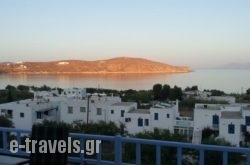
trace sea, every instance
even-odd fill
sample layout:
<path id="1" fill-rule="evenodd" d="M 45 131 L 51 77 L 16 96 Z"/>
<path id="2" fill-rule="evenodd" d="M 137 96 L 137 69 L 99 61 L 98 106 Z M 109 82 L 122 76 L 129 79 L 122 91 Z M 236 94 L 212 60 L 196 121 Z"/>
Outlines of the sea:
<path id="1" fill-rule="evenodd" d="M 250 86 L 250 70 L 236 69 L 232 70 L 226 69 L 197 69 L 193 71 L 188 73 L 162 74 L 0 74 L 0 89 L 4 89 L 8 85 L 12 85 L 16 86 L 21 84 L 24 85 L 30 85 L 39 86 L 46 85 L 52 87 L 69 88 L 73 87 L 84 88 L 92 87 L 93 88 L 99 88 L 112 89 L 123 90 L 128 89 L 141 90 L 145 90 L 152 89 L 153 85 L 157 83 L 170 85 L 171 87 L 175 86 L 182 87 L 184 90 L 188 85 L 189 87 L 197 85 L 200 90 L 210 89 L 214 89 L 221 90 L 227 93 L 244 93 Z"/>

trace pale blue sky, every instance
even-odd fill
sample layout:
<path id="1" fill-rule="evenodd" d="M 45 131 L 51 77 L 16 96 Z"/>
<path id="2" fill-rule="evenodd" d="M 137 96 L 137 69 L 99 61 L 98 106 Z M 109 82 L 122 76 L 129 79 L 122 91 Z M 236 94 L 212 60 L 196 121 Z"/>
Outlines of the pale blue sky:
<path id="1" fill-rule="evenodd" d="M 233 62 L 250 62 L 250 2 L 246 0 L 174 0 L 170 1 L 164 0 L 69 0 L 0 0 L 0 61 L 41 61 L 65 59 L 75 59 L 88 60 L 105 59 L 119 56 L 142 57 L 175 65 L 188 65 L 194 68 L 201 67 L 210 67 Z"/>

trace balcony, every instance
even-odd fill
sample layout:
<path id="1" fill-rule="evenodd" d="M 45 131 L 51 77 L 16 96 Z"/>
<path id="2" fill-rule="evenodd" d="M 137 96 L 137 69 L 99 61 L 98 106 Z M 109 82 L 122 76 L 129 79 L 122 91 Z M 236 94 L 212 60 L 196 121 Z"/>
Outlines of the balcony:
<path id="1" fill-rule="evenodd" d="M 114 147 L 113 152 L 114 156 L 113 161 L 103 160 L 102 156 L 103 154 L 102 149 L 102 145 L 99 146 L 100 153 L 96 154 L 92 159 L 88 158 L 83 154 L 72 155 L 68 158 L 70 162 L 80 163 L 85 162 L 89 164 L 115 165 L 133 165 L 131 164 L 142 165 L 142 145 L 148 145 L 155 146 L 155 158 L 156 156 L 155 165 L 162 165 L 162 161 L 161 156 L 163 148 L 167 147 L 176 148 L 176 153 L 175 157 L 176 159 L 176 164 L 179 165 L 183 164 L 184 159 L 188 157 L 186 154 L 185 150 L 189 149 L 190 150 L 195 150 L 197 153 L 197 160 L 200 165 L 204 165 L 205 164 L 204 160 L 206 151 L 216 151 L 221 153 L 222 157 L 223 165 L 227 165 L 228 164 L 231 153 L 235 153 L 240 154 L 245 156 L 246 160 L 245 164 L 250 165 L 250 148 L 240 148 L 221 146 L 206 145 L 175 142 L 155 140 L 150 140 L 134 138 L 117 136 L 110 136 L 94 135 L 74 133 L 69 133 L 72 138 L 78 139 L 82 142 L 87 139 L 100 140 L 103 142 L 105 141 L 109 141 L 114 143 Z M 16 156 L 28 157 L 30 155 L 23 151 L 19 151 L 14 154 L 10 152 L 9 148 L 9 144 L 8 133 L 12 133 L 16 134 L 16 139 L 21 145 L 21 135 L 26 135 L 31 133 L 30 131 L 11 128 L 6 128 L 0 127 L 0 134 L 2 134 L 2 142 L 3 146 L 0 149 L 0 155 L 2 154 Z M 124 162 L 124 150 L 122 146 L 127 143 L 133 143 L 135 146 L 135 161 L 133 164 Z M 81 150 L 84 149 L 84 143 L 81 144 Z"/>
<path id="2" fill-rule="evenodd" d="M 176 120 L 175 125 L 175 126 L 180 127 L 193 127 L 193 121 L 191 120 Z"/>
<path id="3" fill-rule="evenodd" d="M 51 116 L 43 114 L 42 113 L 41 118 L 36 119 L 35 122 L 36 123 L 41 123 L 45 120 L 52 121 L 56 121 L 56 120 L 55 116 Z"/>

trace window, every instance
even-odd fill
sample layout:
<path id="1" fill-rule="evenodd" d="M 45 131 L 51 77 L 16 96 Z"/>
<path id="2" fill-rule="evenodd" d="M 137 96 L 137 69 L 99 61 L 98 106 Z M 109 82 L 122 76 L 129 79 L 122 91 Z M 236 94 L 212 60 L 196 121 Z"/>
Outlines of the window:
<path id="1" fill-rule="evenodd" d="M 212 120 L 213 124 L 219 125 L 217 124 L 219 124 L 219 119 L 218 115 L 214 114 L 216 115 L 213 115 L 213 119 Z"/>
<path id="2" fill-rule="evenodd" d="M 1 114 L 4 114 L 5 116 L 6 110 L 5 109 L 1 109 Z"/>
<path id="3" fill-rule="evenodd" d="M 5 109 L 1 109 L 1 115 L 6 116 L 6 110 Z"/>
<path id="4" fill-rule="evenodd" d="M 250 126 L 250 116 L 246 116 L 245 118 L 245 122 L 246 126 Z"/>
<path id="5" fill-rule="evenodd" d="M 80 107 L 80 112 L 86 112 L 86 107 Z"/>
<path id="6" fill-rule="evenodd" d="M 125 122 L 131 122 L 131 118 L 125 118 Z"/>
<path id="7" fill-rule="evenodd" d="M 146 119 L 144 120 L 145 126 L 149 126 L 149 119 Z"/>
<path id="8" fill-rule="evenodd" d="M 246 131 L 246 125 L 241 125 L 241 132 L 245 133 Z"/>
<path id="9" fill-rule="evenodd" d="M 102 109 L 101 108 L 97 108 L 97 115 L 102 115 Z"/>
<path id="10" fill-rule="evenodd" d="M 6 117 L 11 118 L 13 117 L 13 111 L 11 110 L 7 110 L 7 114 Z"/>
<path id="11" fill-rule="evenodd" d="M 24 113 L 20 113 L 20 117 L 23 118 L 24 117 Z"/>
<path id="12" fill-rule="evenodd" d="M 41 112 L 37 112 L 37 119 L 41 119 L 42 117 L 42 113 Z"/>
<path id="13" fill-rule="evenodd" d="M 143 119 L 142 118 L 138 118 L 138 127 L 142 127 L 143 125 Z"/>
<path id="14" fill-rule="evenodd" d="M 111 110 L 111 114 L 114 114 L 114 110 Z"/>
<path id="15" fill-rule="evenodd" d="M 231 123 L 231 124 L 228 125 L 228 133 L 230 134 L 234 134 L 235 130 L 235 125 Z"/>
<path id="16" fill-rule="evenodd" d="M 158 113 L 154 113 L 154 120 L 158 120 Z"/>
<path id="17" fill-rule="evenodd" d="M 170 116 L 171 115 L 167 114 L 166 117 L 169 118 Z"/>
<path id="18" fill-rule="evenodd" d="M 44 114 L 47 115 L 49 114 L 49 111 L 45 111 Z"/>
<path id="19" fill-rule="evenodd" d="M 96 101 L 92 100 L 91 99 L 91 103 L 94 103 Z"/>
<path id="20" fill-rule="evenodd" d="M 74 107 L 70 106 L 68 108 L 68 113 L 71 114 L 73 113 L 73 108 Z"/>
<path id="21" fill-rule="evenodd" d="M 124 117 L 124 114 L 125 110 L 121 110 L 121 117 Z"/>

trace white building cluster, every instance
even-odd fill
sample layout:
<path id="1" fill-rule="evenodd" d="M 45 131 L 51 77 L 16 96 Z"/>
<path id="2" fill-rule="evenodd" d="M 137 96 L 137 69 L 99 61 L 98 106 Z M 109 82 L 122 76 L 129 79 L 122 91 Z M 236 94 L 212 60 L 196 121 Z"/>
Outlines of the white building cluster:
<path id="1" fill-rule="evenodd" d="M 212 96 L 212 93 L 208 91 L 204 91 L 195 90 L 191 91 L 185 91 L 184 93 L 187 98 L 193 98 L 199 100 L 216 101 L 223 101 L 227 102 L 231 104 L 235 103 L 236 101 L 235 97 L 231 96 L 224 95 L 222 96 Z"/>
<path id="2" fill-rule="evenodd" d="M 179 133 L 187 135 L 188 139 L 192 138 L 193 143 L 201 143 L 201 133 L 204 128 L 210 128 L 219 131 L 219 137 L 225 138 L 229 142 L 234 145 L 239 146 L 245 142 L 245 132 L 250 130 L 250 105 L 244 104 L 229 104 L 225 105 L 213 104 L 196 104 L 195 106 L 193 118 L 180 116 L 179 112 L 178 101 L 167 103 L 159 103 L 154 105 L 149 109 L 137 109 L 137 102 L 122 102 L 120 97 L 116 96 L 108 96 L 105 94 L 87 94 L 85 89 L 72 88 L 74 89 L 66 89 L 59 94 L 57 90 L 49 92 L 44 91 L 40 92 L 34 92 L 34 99 L 30 99 L 8 103 L 0 104 L 0 115 L 3 115 L 11 119 L 15 127 L 21 129 L 31 129 L 33 124 L 42 122 L 43 120 L 60 121 L 70 123 L 77 121 L 88 123 L 102 121 L 108 122 L 111 121 L 117 124 L 117 126 L 124 125 L 128 133 L 133 134 L 145 131 L 154 131 L 155 128 L 163 129 L 167 129 L 172 133 Z"/>
<path id="3" fill-rule="evenodd" d="M 229 142 L 233 145 L 238 146 L 244 145 L 246 132 L 250 132 L 250 105 L 248 104 L 230 104 L 226 105 L 214 104 L 197 104 L 195 105 L 194 114 L 194 129 L 193 136 L 198 137 L 195 135 L 199 135 L 201 131 L 205 128 L 209 128 L 214 130 L 218 130 L 220 139 L 221 138 L 223 138 Z M 192 139 L 195 140 L 195 138 Z M 201 140 L 201 135 L 200 138 Z"/>
<path id="4" fill-rule="evenodd" d="M 39 92 L 34 92 L 34 99 L 30 99 L 19 101 L 2 104 L 0 104 L 0 115 L 3 115 L 11 119 L 15 127 L 21 129 L 31 129 L 33 124 L 42 122 L 43 120 L 58 121 L 69 123 L 76 121 L 80 121 L 86 123 L 102 121 L 108 122 L 111 121 L 115 122 L 117 125 L 124 124 L 128 133 L 133 134 L 145 131 L 152 131 L 156 128 L 165 129 L 169 129 L 171 133 L 175 131 L 192 135 L 192 123 L 191 118 L 180 117 L 178 109 L 178 101 L 169 103 L 170 104 L 164 103 L 157 104 L 148 109 L 137 109 L 137 102 L 122 102 L 120 97 L 116 96 L 108 96 L 105 94 L 96 94 L 88 95 L 85 89 L 80 89 L 74 88 L 72 89 L 66 89 L 59 94 L 57 90 L 49 92 L 45 91 Z"/>

